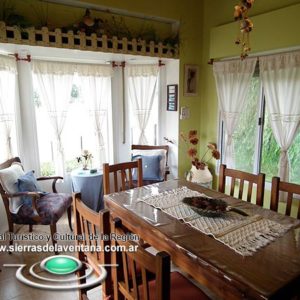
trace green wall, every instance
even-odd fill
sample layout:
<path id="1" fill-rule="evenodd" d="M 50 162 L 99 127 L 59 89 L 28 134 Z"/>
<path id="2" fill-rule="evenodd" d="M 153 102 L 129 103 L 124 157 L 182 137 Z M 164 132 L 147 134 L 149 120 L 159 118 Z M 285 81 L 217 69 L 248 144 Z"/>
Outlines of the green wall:
<path id="1" fill-rule="evenodd" d="M 212 70 L 212 66 L 207 63 L 210 58 L 219 58 L 236 56 L 240 55 L 239 46 L 235 47 L 234 43 L 238 30 L 238 24 L 232 24 L 234 7 L 239 1 L 229 0 L 224 1 L 216 0 L 204 0 L 203 15 L 203 29 L 201 75 L 202 80 L 201 85 L 203 88 L 200 101 L 201 102 L 200 115 L 200 137 L 203 142 L 201 147 L 205 147 L 207 142 L 217 140 L 218 132 L 218 109 L 216 89 Z M 275 51 L 279 48 L 288 47 L 292 47 L 300 43 L 298 29 L 295 25 L 299 23 L 299 16 L 297 19 L 293 4 L 300 4 L 299 0 L 290 1 L 274 0 L 261 0 L 255 2 L 248 16 L 254 21 L 254 28 L 251 40 L 253 50 L 252 54 L 262 51 Z M 286 28 L 284 36 L 279 36 L 278 33 L 282 31 L 282 27 Z M 280 14 L 280 19 L 276 19 Z"/>

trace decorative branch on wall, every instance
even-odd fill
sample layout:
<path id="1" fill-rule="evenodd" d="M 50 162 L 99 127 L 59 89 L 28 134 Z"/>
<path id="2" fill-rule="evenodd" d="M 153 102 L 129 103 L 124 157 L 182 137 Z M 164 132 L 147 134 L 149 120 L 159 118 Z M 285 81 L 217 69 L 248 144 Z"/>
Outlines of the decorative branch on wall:
<path id="1" fill-rule="evenodd" d="M 29 22 L 25 22 L 25 18 L 19 15 L 18 16 L 23 22 L 14 24 L 11 22 L 0 22 L 0 42 L 23 44 L 74 49 L 96 51 L 100 51 L 138 55 L 144 55 L 158 57 L 163 57 L 178 58 L 179 54 L 179 38 L 177 33 L 167 38 L 160 40 L 155 30 L 150 26 L 146 27 L 143 25 L 140 29 L 133 31 L 128 28 L 123 18 L 112 16 L 110 21 L 100 18 L 93 18 L 90 10 L 87 8 L 82 18 L 74 24 L 60 28 L 52 29 L 45 26 L 40 28 L 30 27 Z M 11 15 L 14 8 L 10 9 Z M 8 21 L 6 17 L 4 21 Z"/>
<path id="2" fill-rule="evenodd" d="M 242 0 L 239 4 L 234 7 L 234 15 L 235 21 L 239 20 L 239 33 L 237 38 L 235 42 L 237 45 L 241 45 L 241 55 L 240 55 L 242 60 L 246 58 L 248 55 L 248 53 L 251 49 L 250 44 L 250 39 L 249 34 L 252 30 L 253 29 L 253 25 L 252 21 L 248 18 L 248 12 L 251 8 L 254 2 L 254 0 Z"/>

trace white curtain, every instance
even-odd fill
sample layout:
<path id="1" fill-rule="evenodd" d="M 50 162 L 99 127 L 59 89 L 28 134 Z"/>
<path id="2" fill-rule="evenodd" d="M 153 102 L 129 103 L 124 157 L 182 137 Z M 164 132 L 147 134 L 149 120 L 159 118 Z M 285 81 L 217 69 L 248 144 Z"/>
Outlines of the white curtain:
<path id="1" fill-rule="evenodd" d="M 5 156 L 7 157 L 2 157 L 1 161 L 11 158 L 13 154 L 12 147 L 11 137 L 12 133 L 12 128 L 15 122 L 15 97 L 17 69 L 16 62 L 14 58 L 0 56 L 0 122 L 2 129 L 4 133 L 5 143 Z"/>
<path id="2" fill-rule="evenodd" d="M 128 94 L 131 104 L 133 108 L 134 114 L 139 131 L 139 135 L 137 139 L 137 144 L 147 144 L 149 143 L 145 132 L 148 124 L 156 92 L 158 82 L 159 66 L 157 65 L 127 65 L 128 83 Z"/>
<path id="3" fill-rule="evenodd" d="M 300 52 L 299 52 L 281 54 L 262 57 L 259 58 L 260 66 L 260 72 L 263 84 L 266 100 L 266 104 L 272 130 L 276 140 L 281 149 L 279 164 L 279 175 L 282 181 L 289 181 L 289 163 L 288 150 L 292 143 L 299 129 L 300 123 Z"/>
<path id="4" fill-rule="evenodd" d="M 224 122 L 225 136 L 225 148 L 224 163 L 226 163 L 229 168 L 235 168 L 234 157 L 233 135 L 241 113 L 243 111 L 246 97 L 255 68 L 257 58 L 248 58 L 244 60 L 216 62 L 213 65 L 213 69 L 216 85 L 219 104 L 219 108 L 221 113 L 221 117 Z"/>
<path id="5" fill-rule="evenodd" d="M 65 168 L 64 151 L 62 137 L 64 126 L 71 97 L 71 92 L 74 75 L 76 68 L 75 64 L 62 63 L 46 61 L 33 61 L 33 76 L 36 83 L 36 86 L 41 97 L 41 101 L 45 104 L 47 111 L 54 133 L 56 145 L 57 155 L 54 155 L 55 160 L 55 167 L 57 174 L 61 174 L 65 175 Z"/>
<path id="6" fill-rule="evenodd" d="M 83 90 L 83 96 L 89 104 L 89 108 L 92 119 L 95 132 L 97 140 L 97 164 L 101 166 L 105 162 L 107 162 L 106 143 L 105 144 L 104 134 L 107 134 L 108 128 L 107 129 L 108 115 L 108 107 L 110 103 L 111 97 L 111 84 L 112 68 L 111 66 L 91 65 L 78 65 L 77 71 L 80 79 Z"/>

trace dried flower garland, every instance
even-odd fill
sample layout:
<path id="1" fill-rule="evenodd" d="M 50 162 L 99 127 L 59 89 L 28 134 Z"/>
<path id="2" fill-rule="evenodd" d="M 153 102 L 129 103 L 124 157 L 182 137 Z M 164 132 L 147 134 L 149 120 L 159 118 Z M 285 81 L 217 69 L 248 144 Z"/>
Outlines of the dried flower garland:
<path id="1" fill-rule="evenodd" d="M 235 42 L 237 45 L 241 45 L 241 58 L 242 60 L 246 58 L 248 56 L 248 52 L 251 50 L 250 43 L 249 33 L 253 30 L 253 25 L 252 21 L 248 18 L 248 12 L 251 8 L 254 2 L 254 0 L 242 0 L 239 4 L 234 7 L 234 17 L 235 21 L 239 20 L 239 33 L 237 38 Z"/>

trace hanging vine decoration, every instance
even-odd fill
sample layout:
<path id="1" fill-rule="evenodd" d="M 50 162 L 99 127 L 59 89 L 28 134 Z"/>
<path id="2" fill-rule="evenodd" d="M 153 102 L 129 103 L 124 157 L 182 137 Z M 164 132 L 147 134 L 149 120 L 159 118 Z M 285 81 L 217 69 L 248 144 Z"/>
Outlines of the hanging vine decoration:
<path id="1" fill-rule="evenodd" d="M 239 4 L 234 7 L 234 17 L 235 21 L 239 21 L 239 33 L 237 38 L 234 44 L 241 45 L 241 56 L 240 56 L 242 60 L 246 58 L 251 49 L 250 44 L 250 40 L 249 35 L 253 28 L 253 25 L 252 21 L 248 18 L 248 12 L 251 8 L 254 2 L 254 0 L 242 0 Z"/>

